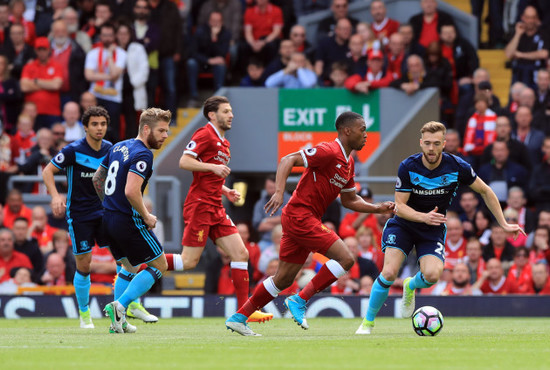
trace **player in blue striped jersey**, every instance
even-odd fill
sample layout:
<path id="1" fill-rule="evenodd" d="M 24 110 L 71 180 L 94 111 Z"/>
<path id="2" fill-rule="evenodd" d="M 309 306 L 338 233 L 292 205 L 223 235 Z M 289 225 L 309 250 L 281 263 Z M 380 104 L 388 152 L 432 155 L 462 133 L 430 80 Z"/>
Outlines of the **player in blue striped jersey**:
<path id="1" fill-rule="evenodd" d="M 101 225 L 103 214 L 103 208 L 92 183 L 92 177 L 113 144 L 104 139 L 110 120 L 108 112 L 104 108 L 95 106 L 90 108 L 82 115 L 82 120 L 86 133 L 85 137 L 66 146 L 53 158 L 43 171 L 43 180 L 52 198 L 51 206 L 54 215 L 60 217 L 64 212 L 68 223 L 77 270 L 73 282 L 79 308 L 80 318 L 80 327 L 85 328 L 94 328 L 90 314 L 89 307 L 90 276 L 92 255 L 91 251 L 96 242 L 101 247 L 108 246 L 101 234 Z M 68 191 L 66 204 L 57 190 L 53 176 L 63 170 L 67 173 Z"/>
<path id="2" fill-rule="evenodd" d="M 386 223 L 382 237 L 382 249 L 385 254 L 383 270 L 373 285 L 366 316 L 355 334 L 370 334 L 373 327 L 375 318 L 386 299 L 390 288 L 396 278 L 402 264 L 410 252 L 415 247 L 420 270 L 415 276 L 405 279 L 403 285 L 403 298 L 401 302 L 401 317 L 410 317 L 414 310 L 415 289 L 430 287 L 438 281 L 443 270 L 445 257 L 446 211 L 459 185 L 467 185 L 480 194 L 488 208 L 506 232 L 517 234 L 525 232 L 517 224 L 507 224 L 498 200 L 492 189 L 479 178 L 468 163 L 456 156 L 444 152 L 446 127 L 438 122 L 428 122 L 421 129 L 420 145 L 422 152 L 411 156 L 403 161 L 399 167 L 395 191 L 395 217 Z"/>
<path id="3" fill-rule="evenodd" d="M 123 266 L 119 273 L 119 279 L 128 283 L 120 296 L 106 306 L 104 310 L 111 320 L 111 332 L 123 333 L 127 324 L 125 317 L 127 309 L 130 303 L 148 291 L 167 269 L 167 265 L 162 246 L 152 231 L 158 219 L 148 211 L 143 201 L 143 192 L 153 171 L 153 155 L 150 149 L 159 149 L 167 138 L 171 116 L 170 112 L 155 108 L 149 108 L 141 113 L 138 137 L 120 142 L 113 146 L 94 175 L 93 180 L 96 192 L 103 201 L 104 211 L 103 226 L 114 257 Z M 144 263 L 148 265 L 146 269 L 136 274 L 136 267 Z"/>

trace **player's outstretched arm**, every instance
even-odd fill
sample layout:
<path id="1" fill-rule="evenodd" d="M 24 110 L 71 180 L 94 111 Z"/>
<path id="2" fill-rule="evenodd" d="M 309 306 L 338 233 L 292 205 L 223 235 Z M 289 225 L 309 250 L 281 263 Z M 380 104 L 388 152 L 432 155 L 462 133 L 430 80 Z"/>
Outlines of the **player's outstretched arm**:
<path id="1" fill-rule="evenodd" d="M 105 188 L 105 183 L 107 175 L 107 169 L 101 165 L 100 165 L 96 171 L 92 179 L 93 184 L 96 192 L 102 202 L 105 196 L 104 190 Z"/>
<path id="2" fill-rule="evenodd" d="M 146 207 L 144 203 L 142 194 L 141 189 L 144 181 L 143 177 L 132 172 L 128 172 L 126 185 L 125 188 L 125 195 L 132 207 L 139 213 L 150 230 L 154 228 L 156 224 L 157 219 L 155 215 L 150 214 Z"/>
<path id="3" fill-rule="evenodd" d="M 284 200 L 284 193 L 286 185 L 286 182 L 294 166 L 304 166 L 304 161 L 300 152 L 294 152 L 282 158 L 278 166 L 276 174 L 276 189 L 274 194 L 264 207 L 265 212 L 271 216 L 273 216 L 282 205 Z"/>
<path id="4" fill-rule="evenodd" d="M 54 175 L 61 171 L 50 162 L 44 169 L 42 173 L 43 180 L 46 187 L 48 191 L 52 198 L 51 206 L 54 216 L 58 217 L 62 216 L 65 212 L 66 205 L 62 196 L 58 192 L 55 184 Z"/>
<path id="5" fill-rule="evenodd" d="M 505 218 L 501 207 L 498 198 L 491 188 L 481 179 L 478 176 L 475 181 L 470 186 L 473 190 L 480 194 L 488 208 L 491 212 L 499 224 L 506 232 L 513 233 L 516 238 L 519 233 L 526 235 L 523 229 L 519 225 L 515 224 L 508 224 Z"/>
<path id="6" fill-rule="evenodd" d="M 427 213 L 419 212 L 407 205 L 407 201 L 408 201 L 410 197 L 410 193 L 406 192 L 395 192 L 395 213 L 400 217 L 414 222 L 425 223 L 433 226 L 437 226 L 446 222 L 446 217 L 442 214 L 437 212 L 438 208 L 437 206 L 431 211 Z"/>
<path id="7" fill-rule="evenodd" d="M 395 203 L 390 201 L 385 202 L 377 204 L 373 204 L 365 201 L 362 197 L 358 196 L 355 191 L 348 191 L 344 192 L 341 192 L 340 196 L 343 207 L 353 210 L 357 212 L 368 213 L 390 213 L 394 211 L 395 207 Z"/>
<path id="8" fill-rule="evenodd" d="M 212 172 L 220 177 L 225 178 L 229 175 L 231 171 L 229 167 L 221 164 L 220 165 L 209 163 L 201 162 L 191 155 L 187 154 L 183 154 L 179 162 L 179 167 L 182 169 L 194 172 Z"/>

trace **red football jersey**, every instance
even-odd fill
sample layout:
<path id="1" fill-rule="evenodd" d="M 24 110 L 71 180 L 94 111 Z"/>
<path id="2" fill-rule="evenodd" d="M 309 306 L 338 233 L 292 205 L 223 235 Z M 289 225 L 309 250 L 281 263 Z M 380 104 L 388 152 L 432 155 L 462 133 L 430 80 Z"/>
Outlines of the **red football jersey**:
<path id="1" fill-rule="evenodd" d="M 337 138 L 335 141 L 322 143 L 312 148 L 300 151 L 306 169 L 299 182 L 296 189 L 288 203 L 283 210 L 288 216 L 297 217 L 302 217 L 312 215 L 320 220 L 330 203 L 334 201 L 341 192 L 351 191 L 355 191 L 354 172 L 354 161 L 352 157 L 347 157 L 340 141 Z"/>
<path id="2" fill-rule="evenodd" d="M 467 241 L 465 238 L 461 238 L 459 242 L 455 245 L 451 244 L 451 243 L 447 238 L 445 245 L 445 263 L 447 263 L 454 267 L 457 263 L 462 262 L 466 254 L 466 247 Z"/>
<path id="3" fill-rule="evenodd" d="M 203 163 L 207 163 L 228 165 L 230 158 L 230 144 L 228 140 L 221 136 L 213 124 L 210 122 L 194 133 L 183 154 L 191 155 Z M 201 201 L 200 202 L 216 206 L 222 206 L 222 186 L 224 185 L 225 179 L 211 172 L 193 172 L 193 180 L 184 204 Z"/>
<path id="4" fill-rule="evenodd" d="M 502 276 L 501 280 L 495 285 L 491 284 L 489 280 L 485 280 L 480 289 L 484 294 L 491 295 L 503 295 L 507 294 L 516 293 L 516 288 L 515 284 L 511 281 L 507 280 L 505 276 Z"/>
<path id="5" fill-rule="evenodd" d="M 532 284 L 532 280 L 531 265 L 527 264 L 520 272 L 515 264 L 510 267 L 508 273 L 507 280 L 510 280 L 512 285 L 513 283 L 516 287 L 516 292 L 520 294 L 524 294 L 528 292 L 529 288 Z"/>

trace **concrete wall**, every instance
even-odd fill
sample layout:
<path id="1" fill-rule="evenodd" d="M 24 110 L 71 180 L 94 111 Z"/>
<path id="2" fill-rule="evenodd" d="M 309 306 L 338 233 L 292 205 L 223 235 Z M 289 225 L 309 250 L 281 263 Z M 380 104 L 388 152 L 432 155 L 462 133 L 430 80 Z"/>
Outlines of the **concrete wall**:
<path id="1" fill-rule="evenodd" d="M 453 17 L 459 31 L 462 36 L 470 41 L 476 49 L 478 45 L 477 26 L 477 18 L 454 7 L 442 1 L 439 1 L 438 8 L 448 13 Z M 415 15 L 421 12 L 420 4 L 419 0 L 385 0 L 386 5 L 388 12 L 388 16 L 402 23 L 407 23 L 411 16 Z M 298 23 L 302 25 L 306 28 L 306 34 L 309 42 L 316 44 L 316 37 L 317 25 L 319 21 L 331 14 L 331 10 L 326 10 L 298 18 Z M 349 6 L 349 14 L 353 17 L 362 21 L 372 22 L 372 18 L 369 10 L 371 0 L 362 0 L 353 2 Z"/>

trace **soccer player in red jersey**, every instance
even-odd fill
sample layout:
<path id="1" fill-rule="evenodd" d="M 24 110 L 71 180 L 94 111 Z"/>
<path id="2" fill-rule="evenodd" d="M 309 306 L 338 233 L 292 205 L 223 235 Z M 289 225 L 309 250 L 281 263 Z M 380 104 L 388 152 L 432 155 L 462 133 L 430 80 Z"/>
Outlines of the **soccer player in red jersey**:
<path id="1" fill-rule="evenodd" d="M 228 165 L 231 156 L 230 151 L 230 143 L 224 136 L 226 131 L 231 130 L 233 114 L 229 100 L 222 96 L 213 96 L 206 100 L 203 109 L 203 114 L 209 122 L 194 133 L 179 162 L 180 168 L 193 172 L 193 180 L 184 204 L 183 214 L 185 225 L 182 242 L 183 248 L 181 255 L 173 254 L 167 254 L 168 270 L 189 270 L 196 266 L 204 249 L 208 236 L 231 258 L 231 275 L 237 298 L 239 308 L 248 300 L 249 287 L 248 260 L 249 254 L 235 225 L 226 213 L 222 203 L 222 194 L 232 202 L 238 201 L 241 195 L 237 190 L 228 188 L 224 185 L 225 179 L 230 173 Z M 262 322 L 273 319 L 273 314 L 268 314 L 258 311 L 251 316 L 249 321 Z"/>
<path id="2" fill-rule="evenodd" d="M 336 119 L 338 137 L 335 141 L 322 143 L 312 148 L 287 155 L 281 161 L 277 169 L 275 193 L 264 207 L 267 213 L 273 214 L 281 207 L 287 179 L 294 166 L 302 166 L 306 168 L 291 199 L 283 209 L 281 220 L 283 231 L 279 255 L 280 261 L 276 274 L 259 284 L 251 298 L 232 316 L 226 322 L 227 328 L 246 336 L 257 336 L 246 323 L 247 317 L 270 302 L 283 290 L 290 286 L 307 258 L 310 252 L 318 252 L 329 258 L 317 274 L 304 288 L 300 293 L 289 297 L 285 301 L 285 305 L 290 311 L 295 321 L 304 329 L 309 328 L 305 317 L 306 303 L 314 294 L 328 287 L 351 268 L 354 262 L 354 257 L 339 236 L 322 224 L 321 218 L 330 203 L 340 195 L 343 206 L 355 211 L 376 213 L 391 212 L 395 209 L 393 201 L 375 205 L 367 202 L 356 193 L 354 178 L 354 161 L 350 154 L 354 150 L 360 150 L 365 146 L 367 136 L 365 121 L 361 115 L 351 112 L 345 112 Z"/>

